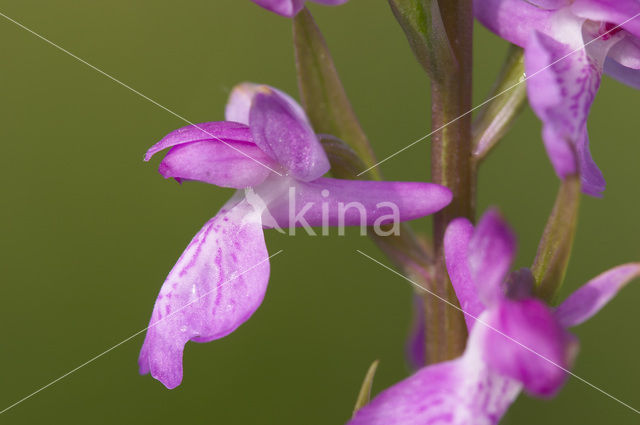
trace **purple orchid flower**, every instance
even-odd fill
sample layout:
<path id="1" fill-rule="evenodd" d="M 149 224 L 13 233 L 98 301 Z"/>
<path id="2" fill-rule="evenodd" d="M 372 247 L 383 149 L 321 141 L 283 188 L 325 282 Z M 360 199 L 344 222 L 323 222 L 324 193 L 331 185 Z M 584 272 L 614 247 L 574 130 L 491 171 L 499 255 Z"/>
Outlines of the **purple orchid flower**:
<path id="1" fill-rule="evenodd" d="M 249 318 L 263 301 L 271 268 L 262 228 L 304 227 L 312 232 L 310 226 L 380 225 L 422 217 L 440 210 L 451 201 L 451 191 L 436 184 L 404 182 L 350 181 L 322 177 L 330 168 L 329 162 L 301 107 L 287 95 L 271 87 L 245 84 L 234 90 L 227 105 L 225 122 L 213 122 L 185 127 L 171 133 L 148 150 L 145 161 L 161 150 L 171 148 L 160 164 L 159 171 L 164 177 L 179 180 L 195 180 L 220 186 L 240 189 L 195 236 L 169 274 L 157 298 L 139 360 L 141 374 L 149 373 L 170 389 L 179 385 L 182 379 L 182 354 L 187 341 L 208 342 L 228 335 Z"/>
<path id="2" fill-rule="evenodd" d="M 305 0 L 252 0 L 253 2 L 266 9 L 283 16 L 291 18 L 293 17 L 303 9 L 305 4 Z M 340 5 L 345 3 L 349 0 L 310 0 L 316 3 L 333 6 Z"/>
<path id="3" fill-rule="evenodd" d="M 640 89 L 640 1 L 630 0 L 474 0 L 475 15 L 486 27 L 503 38 L 525 49 L 525 66 L 530 104 L 543 123 L 543 138 L 546 149 L 557 174 L 561 178 L 577 173 L 581 176 L 584 193 L 599 197 L 606 184 L 601 172 L 595 164 L 590 153 L 587 129 L 587 119 L 590 108 L 600 84 L 603 71 L 632 87 Z"/>
<path id="4" fill-rule="evenodd" d="M 410 377 L 379 394 L 370 404 L 360 409 L 348 425 L 363 425 L 496 424 L 522 389 L 536 396 L 551 397 L 561 388 L 577 352 L 577 339 L 566 330 L 582 323 L 597 313 L 629 281 L 640 276 L 640 263 L 632 263 L 616 267 L 596 277 L 575 292 L 556 308 L 551 308 L 531 295 L 533 276 L 527 268 L 508 274 L 515 252 L 515 237 L 496 211 L 486 213 L 476 228 L 466 219 L 457 219 L 450 224 L 445 235 L 445 258 L 448 271 L 461 307 L 466 313 L 469 338 L 464 354 L 457 359 L 424 367 Z"/>

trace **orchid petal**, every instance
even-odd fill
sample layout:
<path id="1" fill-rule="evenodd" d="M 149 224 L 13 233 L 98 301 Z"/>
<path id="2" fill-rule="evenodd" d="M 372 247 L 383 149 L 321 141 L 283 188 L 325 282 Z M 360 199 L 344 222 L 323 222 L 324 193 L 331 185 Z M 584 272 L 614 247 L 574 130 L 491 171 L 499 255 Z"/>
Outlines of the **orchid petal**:
<path id="1" fill-rule="evenodd" d="M 258 185 L 266 179 L 277 164 L 253 143 L 241 142 L 222 143 L 217 141 L 205 140 L 205 141 L 186 143 L 172 148 L 161 162 L 158 171 L 166 178 L 174 178 L 178 180 L 195 180 L 223 187 L 244 188 Z"/>
<path id="2" fill-rule="evenodd" d="M 307 181 L 314 180 L 326 173 L 330 168 L 329 161 L 323 148 L 308 122 L 302 119 L 299 114 L 291 105 L 289 101 L 276 92 L 267 89 L 255 95 L 252 104 L 250 112 L 250 126 L 254 141 L 261 149 L 277 161 L 293 176 L 298 180 Z"/>
<path id="3" fill-rule="evenodd" d="M 438 211 L 450 203 L 452 196 L 450 190 L 443 186 L 429 183 L 344 180 L 323 177 L 308 183 L 292 180 L 284 181 L 279 178 L 269 181 L 254 190 L 267 204 L 271 220 L 263 216 L 265 226 L 271 227 L 269 221 L 274 220 L 279 227 L 324 226 L 385 225 L 420 218 Z"/>
<path id="4" fill-rule="evenodd" d="M 478 290 L 476 284 L 471 275 L 468 256 L 469 244 L 474 232 L 473 225 L 467 219 L 459 218 L 452 221 L 446 229 L 444 240 L 444 249 L 446 266 L 451 281 L 461 308 L 466 314 L 464 315 L 468 330 L 471 331 L 477 317 L 482 313 L 485 308 L 478 295 Z"/>
<path id="5" fill-rule="evenodd" d="M 640 277 L 640 263 L 630 263 L 613 268 L 603 273 L 591 280 L 579 289 L 570 295 L 555 311 L 555 316 L 562 326 L 566 328 L 578 325 L 589 319 L 598 312 L 628 283 L 634 279 Z"/>
<path id="6" fill-rule="evenodd" d="M 596 195 L 604 190 L 605 182 L 600 171 L 594 163 L 589 152 L 586 122 L 590 108 L 600 83 L 602 68 L 584 49 L 576 51 L 568 45 L 557 42 L 548 36 L 536 31 L 528 42 L 525 52 L 525 67 L 528 78 L 528 93 L 531 106 L 543 123 L 543 138 L 547 152 L 558 176 L 562 178 L 580 172 L 585 193 Z"/>
<path id="7" fill-rule="evenodd" d="M 462 425 L 477 424 L 494 425 L 498 423 L 510 405 L 519 394 L 521 386 L 516 382 L 492 373 L 475 353 L 468 351 L 464 355 L 453 361 L 438 363 L 426 367 L 381 393 L 368 404 L 359 410 L 347 425 Z"/>
<path id="8" fill-rule="evenodd" d="M 640 38 L 640 19 L 638 19 L 640 14 L 640 3 L 636 0 L 574 0 L 571 6 L 572 12 L 579 16 L 593 21 L 621 25 L 622 28 Z"/>
<path id="9" fill-rule="evenodd" d="M 152 146 L 145 154 L 145 161 L 149 161 L 154 154 L 165 149 L 182 144 L 206 140 L 216 140 L 222 142 L 231 143 L 235 141 L 252 143 L 251 133 L 249 129 L 246 125 L 230 122 L 207 122 L 205 123 L 195 124 L 180 128 L 170 133 L 157 143 Z"/>
<path id="10" fill-rule="evenodd" d="M 577 350 L 577 342 L 557 321 L 548 307 L 539 300 L 531 298 L 519 301 L 503 300 L 496 307 L 489 310 L 480 318 L 485 326 L 475 326 L 469 345 L 478 346 L 488 367 L 497 373 L 521 382 L 527 391 L 537 396 L 552 396 L 560 389 L 567 377 L 566 372 L 570 367 Z"/>
<path id="11" fill-rule="evenodd" d="M 269 274 L 269 262 L 259 215 L 244 200 L 228 210 L 224 208 L 198 232 L 169 274 L 157 298 L 139 359 L 140 374 L 150 373 L 168 388 L 178 387 L 182 380 L 182 355 L 186 341 L 206 342 L 226 336 L 247 320 L 262 302 L 266 290 Z"/>
<path id="12" fill-rule="evenodd" d="M 304 0 L 251 0 L 255 3 L 264 8 L 282 16 L 291 18 L 295 16 L 304 6 Z"/>
<path id="13" fill-rule="evenodd" d="M 474 0 L 474 13 L 476 18 L 486 27 L 497 35 L 521 47 L 525 47 L 530 33 L 535 30 L 543 32 L 549 31 L 553 12 L 539 8 L 522 0 Z"/>
<path id="14" fill-rule="evenodd" d="M 544 9 L 555 10 L 571 4 L 571 0 L 526 0 L 527 2 Z"/>
<path id="15" fill-rule="evenodd" d="M 241 83 L 234 87 L 231 92 L 225 108 L 225 120 L 228 121 L 241 123 L 249 126 L 249 112 L 255 93 L 260 85 L 249 83 Z"/>
<path id="16" fill-rule="evenodd" d="M 250 111 L 255 95 L 261 92 L 267 92 L 271 91 L 277 93 L 288 105 L 299 119 L 308 123 L 310 123 L 303 109 L 296 100 L 287 94 L 273 87 L 265 85 L 246 82 L 236 85 L 233 89 L 228 100 L 225 110 L 225 120 L 232 121 L 249 125 L 249 117 Z"/>
<path id="17" fill-rule="evenodd" d="M 585 133 L 577 145 L 577 155 L 580 166 L 580 172 L 582 188 L 582 192 L 588 195 L 596 197 L 601 197 L 606 186 L 606 182 L 600 170 L 594 161 L 590 151 L 588 135 L 585 128 Z"/>
<path id="18" fill-rule="evenodd" d="M 640 69 L 640 39 L 634 37 L 629 35 L 629 36 L 624 37 L 612 47 L 607 56 L 607 62 L 605 62 L 605 72 L 608 73 L 607 64 L 611 59 L 617 62 L 622 66 L 636 70 Z"/>
<path id="19" fill-rule="evenodd" d="M 504 220 L 496 210 L 489 210 L 481 218 L 469 243 L 468 254 L 469 269 L 472 277 L 476 283 L 479 296 L 485 306 L 490 307 L 504 297 L 505 289 L 503 285 L 515 256 L 516 246 L 515 236 Z"/>
<path id="20" fill-rule="evenodd" d="M 605 64 L 604 70 L 607 74 L 621 82 L 631 87 L 636 89 L 640 89 L 640 69 L 633 69 L 629 67 L 624 66 L 614 60 L 608 58 Z"/>

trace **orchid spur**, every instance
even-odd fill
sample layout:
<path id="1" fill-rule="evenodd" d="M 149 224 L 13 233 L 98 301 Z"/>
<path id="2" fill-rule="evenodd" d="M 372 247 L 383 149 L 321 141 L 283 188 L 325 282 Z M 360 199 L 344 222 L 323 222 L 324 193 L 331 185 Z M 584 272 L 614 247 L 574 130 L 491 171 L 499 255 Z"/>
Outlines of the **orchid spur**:
<path id="1" fill-rule="evenodd" d="M 255 3 L 264 8 L 282 16 L 292 18 L 304 8 L 305 0 L 251 0 Z M 340 5 L 345 3 L 349 0 L 310 0 L 316 3 L 333 6 Z"/>
<path id="2" fill-rule="evenodd" d="M 533 276 L 527 268 L 508 274 L 515 252 L 515 237 L 496 211 L 488 211 L 475 228 L 467 219 L 456 219 L 448 226 L 445 237 L 445 256 L 447 268 L 462 310 L 465 314 L 470 336 L 464 354 L 457 359 L 424 367 L 413 375 L 383 392 L 356 413 L 348 425 L 428 425 L 432 424 L 473 425 L 497 424 L 522 389 L 533 395 L 545 397 L 553 396 L 563 384 L 577 352 L 577 339 L 566 330 L 582 323 L 597 313 L 626 283 L 640 276 L 640 263 L 630 263 L 616 267 L 597 276 L 572 294 L 556 308 L 549 307 L 531 295 Z"/>
<path id="3" fill-rule="evenodd" d="M 636 0 L 474 0 L 474 14 L 485 26 L 501 37 L 525 49 L 525 66 L 528 96 L 533 110 L 543 122 L 543 138 L 547 152 L 557 174 L 561 179 L 573 174 L 580 174 L 584 193 L 598 197 L 605 188 L 605 180 L 591 157 L 587 128 L 587 120 L 590 108 L 600 84 L 603 71 L 631 87 L 640 88 L 640 2 Z"/>
<path id="4" fill-rule="evenodd" d="M 244 84 L 233 90 L 226 111 L 228 121 L 206 123 L 175 130 L 149 149 L 144 159 L 148 160 L 157 152 L 170 148 L 158 169 L 164 177 L 179 180 L 194 180 L 239 190 L 195 236 L 169 274 L 156 300 L 147 334 L 139 358 L 140 373 L 149 373 L 170 389 L 180 385 L 182 378 L 182 355 L 186 341 L 207 342 L 226 336 L 247 320 L 260 305 L 265 294 L 270 267 L 262 228 L 275 228 L 321 226 L 380 225 L 418 218 L 440 210 L 452 200 L 448 188 L 428 183 L 360 181 L 342 180 L 321 177 L 329 170 L 329 162 L 301 107 L 288 95 L 267 86 Z"/>

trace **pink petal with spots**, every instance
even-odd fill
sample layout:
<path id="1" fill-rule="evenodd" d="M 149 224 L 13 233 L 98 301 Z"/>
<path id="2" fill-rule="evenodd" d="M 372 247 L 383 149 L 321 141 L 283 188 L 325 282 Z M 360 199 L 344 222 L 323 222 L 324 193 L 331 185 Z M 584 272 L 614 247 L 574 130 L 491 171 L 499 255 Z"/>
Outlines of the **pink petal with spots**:
<path id="1" fill-rule="evenodd" d="M 527 86 L 530 103 L 534 111 L 543 122 L 543 138 L 547 152 L 558 176 L 564 178 L 573 174 L 580 173 L 583 185 L 583 192 L 598 196 L 605 188 L 605 181 L 590 155 L 587 128 L 587 120 L 590 108 L 600 84 L 603 66 L 583 49 L 576 51 L 568 45 L 559 42 L 544 34 L 537 32 L 531 36 L 525 51 L 525 67 L 528 78 Z"/>
<path id="2" fill-rule="evenodd" d="M 259 214 L 254 211 L 244 200 L 229 209 L 223 209 L 198 232 L 169 274 L 156 301 L 145 340 L 139 356 L 140 374 L 150 373 L 168 388 L 174 388 L 181 383 L 183 374 L 182 359 L 185 344 L 189 341 L 206 342 L 221 338 L 232 332 L 249 318 L 262 302 L 266 290 L 270 267 Z"/>

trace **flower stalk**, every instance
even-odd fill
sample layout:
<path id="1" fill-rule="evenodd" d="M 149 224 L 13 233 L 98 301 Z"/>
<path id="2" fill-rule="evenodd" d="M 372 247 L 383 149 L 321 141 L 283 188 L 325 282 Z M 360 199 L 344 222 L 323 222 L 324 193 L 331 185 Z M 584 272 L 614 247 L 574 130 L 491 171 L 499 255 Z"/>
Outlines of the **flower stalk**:
<path id="1" fill-rule="evenodd" d="M 541 298 L 549 302 L 554 299 L 564 280 L 573 245 L 577 224 L 581 193 L 581 183 L 578 175 L 569 177 L 562 182 L 552 211 L 549 217 L 542 236 L 532 270 L 536 283 L 536 294 Z"/>
<path id="2" fill-rule="evenodd" d="M 458 303 L 445 267 L 443 249 L 443 240 L 446 227 L 454 218 L 463 217 L 473 221 L 475 214 L 475 200 L 476 174 L 472 154 L 472 139 L 470 114 L 465 114 L 471 109 L 472 93 L 472 47 L 473 17 L 472 2 L 468 0 L 439 1 L 441 17 L 455 58 L 455 66 L 448 70 L 446 79 L 438 81 L 432 79 L 432 127 L 438 131 L 434 134 L 431 144 L 431 167 L 432 181 L 449 187 L 453 193 L 453 201 L 449 206 L 434 216 L 433 233 L 436 261 L 434 285 L 432 289 L 436 294 L 454 304 Z M 467 335 L 463 314 L 427 293 L 425 299 L 427 352 L 426 359 L 427 364 L 449 360 L 461 355 L 464 349 Z"/>
<path id="3" fill-rule="evenodd" d="M 317 133 L 333 135 L 345 141 L 356 152 L 367 168 L 374 166 L 377 162 L 370 144 L 355 114 L 346 94 L 323 36 L 308 9 L 304 8 L 293 20 L 293 34 L 298 84 L 302 104 Z M 378 168 L 371 168 L 368 173 L 372 179 L 380 180 L 381 176 Z"/>

